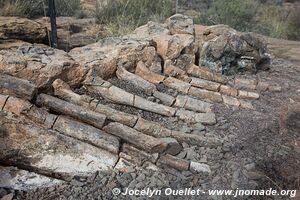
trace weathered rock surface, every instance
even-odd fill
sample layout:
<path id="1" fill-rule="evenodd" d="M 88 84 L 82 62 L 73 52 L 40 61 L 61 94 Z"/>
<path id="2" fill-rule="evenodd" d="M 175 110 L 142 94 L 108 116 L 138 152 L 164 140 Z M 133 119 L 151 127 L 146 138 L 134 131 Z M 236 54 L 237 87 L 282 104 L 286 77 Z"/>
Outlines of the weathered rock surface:
<path id="1" fill-rule="evenodd" d="M 19 166 L 23 169 L 26 169 L 43 174 L 63 178 L 73 177 L 75 175 L 86 175 L 91 174 L 99 170 L 109 170 L 117 161 L 117 156 L 113 154 L 83 142 L 63 135 L 57 132 L 42 128 L 32 124 L 28 124 L 23 118 L 15 118 L 9 114 L 5 117 L 1 116 L 0 120 L 1 126 L 5 133 L 0 143 L 0 161 L 8 165 Z"/>
<path id="2" fill-rule="evenodd" d="M 140 88 L 144 91 L 149 95 L 153 95 L 151 94 L 156 90 L 156 86 L 153 84 L 134 74 L 129 72 L 125 69 L 124 68 L 119 66 L 117 69 L 116 74 L 117 77 L 122 80 L 125 80 L 132 84 L 138 88 Z"/>
<path id="3" fill-rule="evenodd" d="M 22 40 L 33 43 L 41 43 L 46 40 L 47 40 L 47 32 L 45 27 L 41 24 L 32 20 L 26 18 L 12 17 L 0 17 L 0 40 L 7 39 L 17 39 Z"/>
<path id="4" fill-rule="evenodd" d="M 98 129 L 83 123 L 64 116 L 59 116 L 57 120 L 55 122 L 53 129 L 65 135 L 75 138 L 93 145 L 106 150 L 112 153 L 117 154 L 119 153 L 120 143 L 119 145 L 119 140 L 118 138 L 108 134 Z"/>
<path id="5" fill-rule="evenodd" d="M 219 73 L 230 75 L 234 74 L 240 71 L 246 71 L 255 72 L 260 69 L 266 68 L 266 67 L 270 62 L 270 54 L 265 42 L 258 36 L 253 33 L 240 33 L 230 28 L 216 26 L 214 27 L 210 27 L 208 31 L 204 31 L 205 36 L 207 37 L 205 42 L 203 44 L 200 53 L 200 63 L 205 66 Z M 213 37 L 208 35 L 213 34 Z"/>
<path id="6" fill-rule="evenodd" d="M 149 45 L 149 42 L 141 40 L 130 39 L 125 37 L 121 38 L 116 37 L 114 38 L 109 38 L 103 39 L 96 43 L 92 44 L 79 48 L 72 49 L 69 54 L 79 63 L 86 68 L 90 70 L 89 74 L 93 76 L 98 76 L 104 79 L 108 79 L 114 75 L 118 66 L 123 67 L 130 72 L 134 72 L 135 70 L 136 64 L 140 61 L 151 64 L 150 68 L 157 63 L 159 63 L 159 59 L 156 53 L 154 48 Z"/>
<path id="7" fill-rule="evenodd" d="M 103 130 L 104 130 L 109 133 L 115 135 L 119 137 L 127 142 L 132 144 L 139 148 L 144 150 L 150 153 L 159 153 L 163 152 L 166 148 L 166 144 L 161 141 L 158 139 L 144 134 L 131 128 L 121 124 L 113 122 L 103 128 Z"/>
<path id="8" fill-rule="evenodd" d="M 0 187 L 3 188 L 7 188 L 16 190 L 20 190 L 27 191 L 39 188 L 45 188 L 57 185 L 62 183 L 63 181 L 57 179 L 51 178 L 38 174 L 24 170 L 21 170 L 15 167 L 4 167 L 0 166 Z"/>
<path id="9" fill-rule="evenodd" d="M 132 127 L 135 125 L 138 118 L 137 116 L 123 112 L 116 110 L 106 105 L 101 104 L 98 100 L 93 100 L 89 97 L 84 95 L 79 95 L 72 91 L 70 87 L 64 82 L 61 80 L 57 80 L 53 82 L 53 86 L 55 91 L 55 94 L 59 96 L 61 98 L 71 103 L 82 106 L 86 108 L 88 108 L 96 112 L 100 113 L 104 115 L 109 119 L 126 125 Z"/>
<path id="10" fill-rule="evenodd" d="M 26 80 L 17 78 L 12 76 L 1 74 L 0 75 L 0 93 L 6 95 L 12 95 L 18 97 L 23 98 L 27 100 L 31 100 L 37 93 L 37 87 L 33 84 Z"/>
<path id="11" fill-rule="evenodd" d="M 25 78 L 40 88 L 45 88 L 49 89 L 52 83 L 55 79 L 59 78 L 65 81 L 71 85 L 76 85 L 80 83 L 84 78 L 87 72 L 87 70 L 83 68 L 79 65 L 65 52 L 61 50 L 55 49 L 50 48 L 42 45 L 30 45 L 28 46 L 22 46 L 15 50 L 6 50 L 0 51 L 0 73 L 3 73 L 20 78 Z"/>
<path id="12" fill-rule="evenodd" d="M 105 122 L 106 118 L 106 116 L 102 114 L 92 111 L 88 109 L 65 101 L 45 94 L 40 94 L 37 98 L 37 103 L 39 106 L 43 106 L 48 108 L 51 110 L 61 114 L 68 115 L 72 117 L 80 120 L 84 122 L 92 125 L 98 128 L 102 128 Z"/>
<path id="13" fill-rule="evenodd" d="M 195 30 L 193 20 L 193 18 L 180 14 L 175 14 L 166 20 L 166 23 L 171 34 L 188 34 L 193 35 L 195 34 Z"/>

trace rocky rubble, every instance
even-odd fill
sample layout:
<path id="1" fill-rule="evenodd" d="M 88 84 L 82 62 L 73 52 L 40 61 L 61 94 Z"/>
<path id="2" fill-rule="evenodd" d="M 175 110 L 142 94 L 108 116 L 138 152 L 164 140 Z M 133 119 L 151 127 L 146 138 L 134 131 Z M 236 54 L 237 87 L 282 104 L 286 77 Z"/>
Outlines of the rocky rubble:
<path id="1" fill-rule="evenodd" d="M 72 49 L 69 53 L 37 44 L 23 44 L 16 49 L 0 50 L 0 125 L 0 132 L 3 139 L 0 143 L 0 163 L 20 168 L 24 185 L 28 183 L 28 173 L 35 173 L 36 181 L 35 186 L 55 184 L 58 190 L 64 190 L 64 184 L 70 184 L 75 187 L 66 186 L 66 191 L 81 194 L 81 190 L 87 191 L 93 187 L 85 187 L 90 178 L 94 177 L 90 184 L 96 182 L 107 187 L 102 190 L 110 190 L 116 187 L 127 186 L 132 188 L 173 186 L 177 188 L 181 185 L 209 188 L 212 184 L 207 180 L 234 188 L 247 186 L 256 187 L 255 164 L 251 159 L 234 158 L 242 149 L 239 144 L 233 145 L 236 130 L 230 126 L 227 119 L 221 117 L 219 112 L 226 108 L 229 116 L 235 112 L 256 113 L 255 106 L 261 101 L 261 95 L 266 92 L 281 91 L 281 87 L 259 77 L 238 75 L 230 77 L 220 74 L 222 70 L 201 65 L 204 54 L 215 48 L 220 51 L 220 58 L 212 57 L 213 61 L 234 59 L 234 62 L 242 62 L 243 56 L 256 56 L 253 64 L 258 66 L 267 55 L 263 53 L 267 51 L 263 43 L 259 41 L 249 45 L 248 36 L 254 40 L 255 36 L 239 34 L 226 28 L 218 28 L 212 27 L 205 32 L 204 40 L 208 43 L 202 45 L 195 36 L 195 29 L 191 18 L 181 15 L 175 15 L 168 19 L 165 24 L 151 22 L 135 30 L 133 34 L 123 37 L 105 38 L 93 44 Z M 238 42 L 230 50 L 225 45 L 221 47 L 217 41 L 222 37 L 226 41 Z M 230 61 L 223 69 L 237 71 Z M 97 173 L 115 174 L 108 179 L 100 175 L 97 179 Z M 5 177 L 15 169 L 8 168 L 1 176 Z M 4 187 L 16 189 L 10 184 L 0 182 Z M 157 175 L 168 176 L 167 178 L 157 179 Z M 21 189 L 28 190 L 34 187 L 30 185 Z M 218 175 L 227 176 L 226 181 Z M 241 122 L 237 120 L 233 124 Z"/>

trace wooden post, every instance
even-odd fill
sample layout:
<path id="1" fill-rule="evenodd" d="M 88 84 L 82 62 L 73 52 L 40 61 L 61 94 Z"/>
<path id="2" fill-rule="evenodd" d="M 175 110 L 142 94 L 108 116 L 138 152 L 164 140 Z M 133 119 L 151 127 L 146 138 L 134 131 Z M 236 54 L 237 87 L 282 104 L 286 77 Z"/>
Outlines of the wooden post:
<path id="1" fill-rule="evenodd" d="M 57 33 L 56 18 L 55 1 L 56 0 L 48 0 L 49 6 L 48 5 L 49 10 L 49 14 L 51 22 L 51 45 L 53 48 L 57 48 Z"/>

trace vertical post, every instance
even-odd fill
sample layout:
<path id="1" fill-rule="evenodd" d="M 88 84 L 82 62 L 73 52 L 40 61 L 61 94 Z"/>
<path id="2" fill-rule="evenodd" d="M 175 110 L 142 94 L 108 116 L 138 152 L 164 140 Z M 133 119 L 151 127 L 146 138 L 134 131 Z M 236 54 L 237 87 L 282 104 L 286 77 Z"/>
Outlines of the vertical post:
<path id="1" fill-rule="evenodd" d="M 175 0 L 175 12 L 177 15 L 178 11 L 178 0 Z"/>
<path id="2" fill-rule="evenodd" d="M 53 48 L 57 48 L 57 34 L 56 17 L 55 0 L 48 0 L 49 6 L 48 5 L 49 9 L 49 14 L 51 22 L 51 45 Z"/>

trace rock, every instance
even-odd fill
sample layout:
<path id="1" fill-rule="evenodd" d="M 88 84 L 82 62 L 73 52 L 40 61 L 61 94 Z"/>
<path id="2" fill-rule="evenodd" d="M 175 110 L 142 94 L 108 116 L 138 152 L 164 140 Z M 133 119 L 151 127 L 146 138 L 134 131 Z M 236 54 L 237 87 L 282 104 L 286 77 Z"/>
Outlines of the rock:
<path id="1" fill-rule="evenodd" d="M 186 72 L 178 67 L 177 67 L 173 65 L 171 60 L 166 60 L 164 66 L 164 71 L 163 71 L 165 75 L 175 77 L 181 77 L 186 74 Z"/>
<path id="2" fill-rule="evenodd" d="M 190 35 L 182 34 L 177 34 L 173 35 L 163 35 L 155 36 L 152 38 L 155 46 L 159 55 L 165 60 L 173 60 L 179 57 L 181 53 L 187 52 L 188 53 L 193 53 L 195 52 L 194 41 L 194 37 Z"/>
<path id="3" fill-rule="evenodd" d="M 8 194 L 2 197 L 1 200 L 12 200 L 14 196 L 13 192 L 12 194 L 11 192 L 10 194 Z"/>
<path id="4" fill-rule="evenodd" d="M 193 20 L 193 18 L 191 17 L 179 14 L 175 14 L 166 20 L 166 23 L 170 32 L 172 35 L 177 34 L 187 34 L 194 35 L 195 30 Z"/>
<path id="5" fill-rule="evenodd" d="M 74 118 L 82 121 L 98 128 L 102 128 L 106 120 L 106 116 L 97 112 L 92 111 L 88 109 L 68 102 L 49 95 L 44 94 L 40 94 L 37 98 L 36 103 L 37 101 L 37 105 L 46 107 L 51 110 L 64 115 L 68 115 Z"/>
<path id="6" fill-rule="evenodd" d="M 142 89 L 146 94 L 151 95 L 152 95 L 155 90 L 156 92 L 156 86 L 153 84 L 134 74 L 129 72 L 122 67 L 119 66 L 117 69 L 116 74 L 119 79 L 127 81 L 136 87 Z"/>
<path id="7" fill-rule="evenodd" d="M 158 163 L 161 164 L 166 165 L 172 168 L 182 171 L 187 171 L 189 168 L 190 163 L 188 161 L 181 159 L 178 158 L 167 154 L 162 156 L 158 159 Z"/>
<path id="8" fill-rule="evenodd" d="M 148 135 L 150 135 L 154 137 L 160 138 L 164 137 L 168 137 L 171 136 L 171 130 L 168 129 L 162 126 L 158 123 L 146 120 L 142 118 L 138 118 L 138 119 L 134 127 L 134 129 L 135 129 Z"/>
<path id="9" fill-rule="evenodd" d="M 30 81 L 40 89 L 50 89 L 52 83 L 55 79 L 60 78 L 68 84 L 72 86 L 80 84 L 85 77 L 87 70 L 79 65 L 65 52 L 61 50 L 55 49 L 50 48 L 42 45 L 38 45 L 34 44 L 36 45 L 22 46 L 16 50 L 11 49 L 9 50 L 4 50 L 0 52 L 0 73 L 4 73 L 19 78 L 25 78 Z"/>
<path id="10" fill-rule="evenodd" d="M 168 95 L 168 94 L 157 91 L 156 90 L 153 94 L 153 96 L 160 100 L 164 105 L 168 106 L 172 106 L 175 101 L 175 98 L 170 95 Z"/>
<path id="11" fill-rule="evenodd" d="M 245 71 L 256 72 L 257 70 L 265 68 L 266 66 L 270 64 L 270 54 L 265 41 L 264 41 L 258 36 L 253 33 L 239 33 L 232 29 L 228 29 L 214 38 L 205 41 L 200 52 L 200 63 L 204 66 L 212 70 L 222 74 L 231 75 L 236 73 L 240 71 Z"/>
<path id="12" fill-rule="evenodd" d="M 121 124 L 114 122 L 112 122 L 103 128 L 106 132 L 117 136 L 129 143 L 134 145 L 137 147 L 150 153 L 159 153 L 163 152 L 166 148 L 166 144 L 165 144 L 161 141 L 158 139 L 151 136 L 146 135 L 136 130 Z"/>
<path id="13" fill-rule="evenodd" d="M 2 110 L 4 106 L 6 101 L 7 101 L 8 97 L 8 95 L 4 95 L 0 94 L 0 110 Z"/>
<path id="14" fill-rule="evenodd" d="M 250 92 L 242 90 L 238 90 L 238 98 L 245 99 L 251 99 L 256 100 L 254 99 L 259 99 L 259 94 L 254 92 Z"/>
<path id="15" fill-rule="evenodd" d="M 204 125 L 201 123 L 197 123 L 192 126 L 194 130 L 198 131 L 202 131 L 206 129 Z"/>
<path id="16" fill-rule="evenodd" d="M 3 74 L 4 75 L 0 74 L 0 93 L 4 95 L 12 95 L 18 97 L 23 98 L 27 100 L 31 100 L 37 93 L 37 87 L 33 84 L 26 80 Z"/>
<path id="17" fill-rule="evenodd" d="M 152 37 L 162 35 L 170 35 L 170 31 L 168 29 L 167 25 L 158 23 L 156 22 L 149 21 L 148 23 L 135 29 L 135 31 L 130 35 L 129 36 L 133 38 L 144 39 L 152 40 L 151 39 Z"/>
<path id="18" fill-rule="evenodd" d="M 269 87 L 269 83 L 268 82 L 258 81 L 258 83 L 256 87 L 256 91 L 257 89 L 259 92 L 263 92 L 267 91 Z"/>
<path id="19" fill-rule="evenodd" d="M 216 123 L 215 113 L 196 113 L 191 111 L 183 110 L 185 109 L 180 109 L 176 112 L 176 116 L 180 117 L 178 118 L 187 122 L 193 123 L 197 123 L 199 122 L 205 124 L 212 125 Z"/>
<path id="20" fill-rule="evenodd" d="M 210 166 L 206 164 L 194 162 L 192 161 L 190 164 L 190 170 L 197 173 L 206 173 L 210 174 L 211 173 Z"/>
<path id="21" fill-rule="evenodd" d="M 165 77 L 159 74 L 153 72 L 147 68 L 145 64 L 141 61 L 140 60 L 137 64 L 135 71 L 135 74 L 150 82 L 150 83 L 157 84 L 161 83 L 165 78 Z"/>
<path id="22" fill-rule="evenodd" d="M 55 80 L 57 81 L 54 81 L 53 86 L 55 91 L 55 95 L 56 95 L 65 100 L 71 103 L 79 105 L 92 110 L 96 112 L 100 113 L 104 115 L 109 119 L 129 126 L 132 127 L 136 124 L 137 120 L 137 116 L 122 112 L 114 109 L 106 105 L 101 104 L 96 100 L 92 100 L 92 98 L 84 95 L 79 95 L 73 92 L 68 85 L 66 85 L 63 81 L 59 80 Z"/>
<path id="23" fill-rule="evenodd" d="M 32 121 L 37 123 L 46 128 L 52 128 L 52 127 L 54 123 L 57 118 L 57 115 L 52 114 L 48 113 L 45 109 L 41 108 L 39 108 L 25 100 L 13 97 L 9 97 L 6 102 L 4 108 L 3 106 L 3 110 L 13 113 L 20 116 L 25 116 Z"/>
<path id="24" fill-rule="evenodd" d="M 25 100 L 11 96 L 7 99 L 7 100 L 3 108 L 4 111 L 10 112 L 20 116 L 20 115 L 29 110 L 32 106 L 33 105 L 29 102 Z"/>
<path id="25" fill-rule="evenodd" d="M 83 47 L 77 48 L 72 49 L 69 54 L 79 63 L 83 66 L 88 69 L 91 76 L 98 76 L 104 79 L 108 79 L 114 76 L 118 66 L 124 67 L 127 71 L 131 72 L 135 72 L 136 65 L 139 61 L 143 61 L 145 63 L 151 63 L 151 64 L 159 62 L 157 54 L 156 55 L 155 50 L 148 42 L 144 40 L 140 40 L 123 37 L 114 37 L 110 38 L 106 38 L 101 40 L 96 43 L 88 45 Z"/>
<path id="26" fill-rule="evenodd" d="M 119 138 L 116 137 L 108 134 L 98 129 L 88 125 L 63 116 L 59 116 L 55 123 L 53 127 L 53 129 L 65 135 L 75 138 L 93 145 L 106 150 L 112 153 L 117 154 L 119 153 L 120 144 L 119 143 Z"/>
<path id="27" fill-rule="evenodd" d="M 136 95 L 134 95 L 122 89 L 112 85 L 110 83 L 98 78 L 92 78 L 92 80 L 86 80 L 84 84 L 88 89 L 88 90 L 92 92 L 99 93 L 105 98 L 116 103 L 132 106 L 140 109 L 152 112 L 166 116 L 174 116 L 176 109 L 163 105 L 149 101 L 146 99 Z"/>
<path id="28" fill-rule="evenodd" d="M 188 66 L 187 71 L 188 75 L 189 75 L 203 79 L 216 82 L 225 84 L 227 81 L 225 77 L 220 74 L 215 73 L 211 70 L 205 67 L 194 65 L 196 64 L 192 64 Z"/>
<path id="29" fill-rule="evenodd" d="M 105 105 L 98 103 L 97 106 L 94 111 L 105 115 L 109 119 L 126 125 L 132 127 L 136 124 L 138 117 L 134 115 L 119 111 L 112 108 L 106 105 Z"/>
<path id="30" fill-rule="evenodd" d="M 30 123 L 22 118 L 7 115 L 6 117 L 0 117 L 0 122 L 5 129 L 6 133 L 2 139 L 0 147 L 1 148 L 0 159 L 5 161 L 6 164 L 32 169 L 35 173 L 41 173 L 53 177 L 59 177 L 63 179 L 67 179 L 76 175 L 85 176 L 93 173 L 97 171 L 106 171 L 116 164 L 118 158 L 116 155 L 100 149 L 94 146 L 63 135 L 55 131 L 39 127 Z M 17 155 L 13 152 L 19 152 Z"/>
<path id="31" fill-rule="evenodd" d="M 114 168 L 115 169 L 116 169 L 124 173 L 130 173 L 135 171 L 134 168 L 135 168 L 134 164 L 122 158 L 121 157 Z"/>
<path id="32" fill-rule="evenodd" d="M 193 86 L 209 90 L 214 91 L 219 91 L 219 87 L 220 89 L 221 84 L 215 82 L 202 79 L 198 78 L 196 78 L 192 77 L 192 79 L 190 83 Z"/>
<path id="33" fill-rule="evenodd" d="M 212 104 L 196 99 L 192 98 L 188 96 L 177 95 L 176 101 L 174 105 L 179 107 L 187 109 L 192 111 L 199 112 L 211 112 L 212 110 Z"/>
<path id="34" fill-rule="evenodd" d="M 223 101 L 225 104 L 234 106 L 239 107 L 241 103 L 240 102 L 237 98 L 231 97 L 226 95 L 222 95 Z"/>
<path id="35" fill-rule="evenodd" d="M 256 79 L 252 79 L 240 78 L 235 78 L 234 82 L 235 86 L 239 89 L 248 89 L 255 90 L 257 86 L 258 82 Z"/>
<path id="36" fill-rule="evenodd" d="M 135 96 L 134 101 L 134 105 L 133 106 L 138 108 L 144 110 L 152 112 L 166 116 L 170 117 L 175 115 L 176 109 L 171 107 L 156 103 L 152 102 L 149 101 L 143 98 L 136 95 Z"/>
<path id="37" fill-rule="evenodd" d="M 120 157 L 121 156 L 122 158 L 121 153 L 123 153 L 129 156 L 131 158 L 126 160 L 128 160 L 140 166 L 144 164 L 144 163 L 148 161 L 152 163 L 156 163 L 157 159 L 158 159 L 158 155 L 157 153 L 153 154 L 150 154 L 146 152 L 136 148 L 131 145 L 124 143 L 121 149 Z"/>
<path id="38" fill-rule="evenodd" d="M 220 89 L 220 93 L 223 94 L 230 96 L 234 96 L 234 97 L 238 96 L 238 90 L 232 87 L 225 85 L 221 85 Z"/>
<path id="39" fill-rule="evenodd" d="M 134 95 L 118 87 L 111 85 L 112 84 L 99 78 L 93 78 L 90 80 L 86 80 L 84 83 L 88 90 L 92 92 L 99 93 L 106 99 L 112 101 L 116 103 L 133 106 L 134 104 Z"/>
<path id="40" fill-rule="evenodd" d="M 206 101 L 211 102 L 221 103 L 223 101 L 222 96 L 220 93 L 206 90 L 198 88 L 192 86 L 189 90 L 188 94 L 196 98 L 201 99 Z"/>
<path id="41" fill-rule="evenodd" d="M 177 155 L 182 150 L 182 146 L 180 145 L 176 139 L 172 138 L 161 138 L 161 140 L 167 144 L 167 148 L 165 152 L 167 154 L 173 155 Z"/>
<path id="42" fill-rule="evenodd" d="M 47 41 L 47 32 L 45 27 L 41 24 L 27 18 L 11 17 L 0 17 L 0 38 L 1 40 L 10 39 L 17 39 L 32 43 L 40 43 L 44 41 Z"/>
<path id="43" fill-rule="evenodd" d="M 220 25 L 215 25 L 206 27 L 204 31 L 203 32 L 204 39 L 205 41 L 210 40 L 218 36 L 219 36 L 225 32 L 235 32 L 235 30 L 229 26 L 228 25 L 218 24 Z"/>
<path id="44" fill-rule="evenodd" d="M 254 109 L 254 108 L 251 102 L 249 101 L 244 100 L 240 99 L 239 98 L 240 106 L 243 108 L 250 109 Z"/>
<path id="45" fill-rule="evenodd" d="M 177 89 L 176 90 L 185 94 L 187 94 L 191 86 L 190 84 L 180 80 L 172 77 L 169 77 L 163 81 L 164 85 L 173 89 Z"/>

